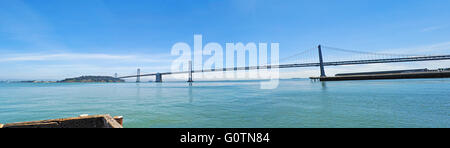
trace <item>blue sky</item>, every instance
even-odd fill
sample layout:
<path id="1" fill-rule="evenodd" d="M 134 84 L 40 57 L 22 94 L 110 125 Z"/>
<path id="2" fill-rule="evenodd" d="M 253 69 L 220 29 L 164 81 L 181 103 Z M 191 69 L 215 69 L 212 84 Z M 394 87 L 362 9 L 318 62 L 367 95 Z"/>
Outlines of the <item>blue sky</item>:
<path id="1" fill-rule="evenodd" d="M 194 34 L 202 34 L 204 42 L 217 42 L 223 44 L 230 42 L 280 42 L 280 58 L 285 57 L 320 44 L 363 51 L 403 53 L 431 54 L 450 53 L 450 1 L 444 0 L 286 0 L 148 0 L 1 0 L 0 7 L 0 79 L 59 79 L 84 75 L 112 75 L 117 72 L 121 75 L 133 74 L 138 66 L 145 72 L 169 71 L 171 60 L 177 57 L 169 56 L 172 45 L 178 42 L 186 42 L 192 44 Z M 391 65 L 392 69 L 413 67 L 418 64 Z M 290 74 L 295 75 L 303 72 L 308 74 L 307 70 L 292 70 Z M 437 66 L 449 66 L 448 61 L 441 61 Z M 431 66 L 425 62 L 420 68 Z"/>

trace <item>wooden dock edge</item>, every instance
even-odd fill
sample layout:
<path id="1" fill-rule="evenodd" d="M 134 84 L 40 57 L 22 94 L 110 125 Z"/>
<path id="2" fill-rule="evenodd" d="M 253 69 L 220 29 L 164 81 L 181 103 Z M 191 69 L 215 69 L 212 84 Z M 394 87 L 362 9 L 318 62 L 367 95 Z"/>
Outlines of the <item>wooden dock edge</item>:
<path id="1" fill-rule="evenodd" d="M 93 115 L 89 116 L 87 115 L 83 115 L 79 117 L 65 118 L 59 119 L 43 120 L 37 121 L 21 122 L 4 124 L 0 124 L 0 128 L 123 128 L 123 117 L 121 116 L 115 116 L 118 118 L 114 118 L 109 115 L 110 114 L 107 114 L 103 115 Z"/>

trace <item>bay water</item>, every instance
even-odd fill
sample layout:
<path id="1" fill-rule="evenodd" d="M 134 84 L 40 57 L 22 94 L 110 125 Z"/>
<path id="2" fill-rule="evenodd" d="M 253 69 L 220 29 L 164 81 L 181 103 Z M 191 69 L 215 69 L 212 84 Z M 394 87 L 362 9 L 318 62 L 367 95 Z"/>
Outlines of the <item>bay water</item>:
<path id="1" fill-rule="evenodd" d="M 73 117 L 83 114 L 109 114 L 113 116 L 119 115 L 124 116 L 124 127 L 132 127 L 155 128 L 161 127 L 178 128 L 200 128 L 204 127 L 233 128 L 281 128 L 328 127 L 450 127 L 450 79 L 379 80 L 368 81 L 313 82 L 307 79 L 280 80 L 278 89 L 268 90 L 260 89 L 260 81 L 231 81 L 195 82 L 191 84 L 184 82 L 146 83 L 49 83 L 45 84 L 33 83 L 0 83 L 0 123 L 7 123 Z"/>

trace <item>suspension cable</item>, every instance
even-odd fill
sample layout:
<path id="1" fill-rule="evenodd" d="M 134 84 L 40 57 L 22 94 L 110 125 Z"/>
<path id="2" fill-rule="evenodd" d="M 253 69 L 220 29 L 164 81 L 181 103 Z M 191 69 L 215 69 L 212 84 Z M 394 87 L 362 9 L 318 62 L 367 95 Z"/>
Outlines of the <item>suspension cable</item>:
<path id="1" fill-rule="evenodd" d="M 300 52 L 296 54 L 283 58 L 280 59 L 280 62 L 283 61 L 296 57 L 307 53 L 310 52 L 310 51 L 316 49 L 314 48 L 309 48 L 311 49 L 307 49 Z"/>
<path id="2" fill-rule="evenodd" d="M 364 54 L 378 55 L 391 56 L 397 56 L 410 57 L 425 56 L 427 55 L 421 55 L 405 54 L 400 54 L 386 53 L 382 53 L 368 52 L 355 50 L 339 48 L 327 46 L 321 46 L 325 48 L 334 50 L 339 51 L 355 53 Z"/>

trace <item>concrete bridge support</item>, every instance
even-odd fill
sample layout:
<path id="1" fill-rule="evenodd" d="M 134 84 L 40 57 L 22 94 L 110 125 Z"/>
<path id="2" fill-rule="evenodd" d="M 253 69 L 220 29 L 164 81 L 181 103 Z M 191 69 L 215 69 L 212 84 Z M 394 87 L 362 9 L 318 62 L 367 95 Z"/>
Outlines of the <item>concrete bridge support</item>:
<path id="1" fill-rule="evenodd" d="M 158 73 L 155 75 L 156 79 L 155 82 L 160 83 L 162 83 L 162 74 Z"/>

